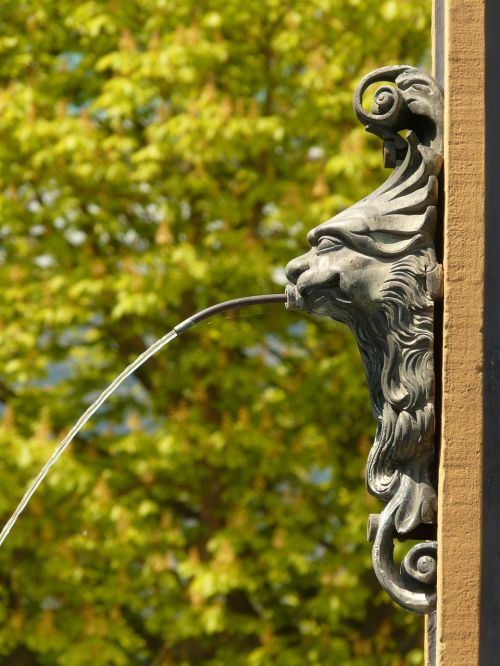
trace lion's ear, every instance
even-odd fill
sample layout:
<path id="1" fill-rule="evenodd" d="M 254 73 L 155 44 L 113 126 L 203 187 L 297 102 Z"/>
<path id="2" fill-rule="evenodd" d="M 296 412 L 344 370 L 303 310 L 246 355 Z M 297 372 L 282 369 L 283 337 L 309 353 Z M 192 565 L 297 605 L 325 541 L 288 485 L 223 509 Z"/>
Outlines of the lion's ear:
<path id="1" fill-rule="evenodd" d="M 426 267 L 426 290 L 430 298 L 435 301 L 441 299 L 443 296 L 443 268 L 441 264 L 437 263 L 434 263 Z"/>

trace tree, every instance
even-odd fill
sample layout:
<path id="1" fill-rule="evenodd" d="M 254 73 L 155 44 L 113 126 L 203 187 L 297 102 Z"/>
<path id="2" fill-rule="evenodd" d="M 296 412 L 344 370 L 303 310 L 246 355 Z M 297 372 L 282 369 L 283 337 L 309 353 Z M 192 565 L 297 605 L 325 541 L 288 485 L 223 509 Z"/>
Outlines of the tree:
<path id="1" fill-rule="evenodd" d="M 93 396 L 154 339 L 203 306 L 236 296 L 283 290 L 283 265 L 305 247 L 305 231 L 365 194 L 383 179 L 378 146 L 356 122 L 350 105 L 358 78 L 376 66 L 402 62 L 425 65 L 428 57 L 429 1 L 327 0 L 4 0 L 0 9 L 0 228 L 1 340 L 0 515 L 6 520 L 27 484 Z M 103 664 L 296 666 L 310 665 L 388 666 L 421 664 L 421 621 L 395 609 L 373 579 L 365 528 L 367 514 L 381 508 L 362 487 L 364 464 L 374 430 L 361 366 L 350 333 L 334 322 L 314 320 L 275 307 L 228 316 L 203 325 L 150 361 L 100 412 L 59 462 L 0 551 L 0 651 L 2 664 L 81 666 Z"/>

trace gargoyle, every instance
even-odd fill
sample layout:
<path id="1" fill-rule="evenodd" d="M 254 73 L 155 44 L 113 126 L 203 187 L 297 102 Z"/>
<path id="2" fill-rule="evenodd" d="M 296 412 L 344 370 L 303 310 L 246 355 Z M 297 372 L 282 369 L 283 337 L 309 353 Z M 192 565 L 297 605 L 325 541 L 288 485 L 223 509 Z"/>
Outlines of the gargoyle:
<path id="1" fill-rule="evenodd" d="M 429 613 L 435 608 L 436 542 L 419 543 L 411 549 L 398 571 L 393 559 L 393 538 L 411 536 L 419 525 L 436 523 L 436 493 L 433 482 L 435 409 L 434 402 L 434 300 L 440 297 L 440 267 L 436 260 L 434 237 L 437 217 L 438 177 L 442 164 L 442 133 L 443 99 L 439 85 L 428 75 L 408 65 L 378 69 L 363 79 L 357 88 L 354 99 L 355 113 L 368 130 L 383 139 L 385 162 L 394 169 L 387 181 L 370 195 L 311 230 L 308 239 L 312 250 L 288 263 L 287 307 L 315 314 L 325 315 L 348 325 L 356 337 L 364 365 L 377 427 L 375 439 L 368 460 L 366 476 L 369 491 L 387 504 L 377 522 L 372 524 L 374 570 L 381 584 L 397 602 L 412 612 Z M 377 89 L 371 113 L 362 107 L 363 94 L 370 85 L 382 81 L 394 83 Z M 399 134 L 403 130 L 410 130 L 405 139 Z"/>

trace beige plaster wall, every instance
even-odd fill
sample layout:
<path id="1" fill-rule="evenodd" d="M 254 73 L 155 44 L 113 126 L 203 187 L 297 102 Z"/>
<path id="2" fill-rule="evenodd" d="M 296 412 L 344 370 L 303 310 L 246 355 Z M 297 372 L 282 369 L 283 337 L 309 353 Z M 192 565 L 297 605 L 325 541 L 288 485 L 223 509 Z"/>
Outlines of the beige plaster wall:
<path id="1" fill-rule="evenodd" d="M 439 666 L 477 666 L 479 659 L 479 612 L 482 463 L 481 458 L 483 397 L 482 376 L 482 351 L 484 224 L 484 0 L 447 0 L 445 7 L 445 98 L 446 102 L 445 203 L 444 273 L 445 277 L 443 350 L 443 399 L 439 490 L 438 543 L 438 617 L 437 662 Z"/>

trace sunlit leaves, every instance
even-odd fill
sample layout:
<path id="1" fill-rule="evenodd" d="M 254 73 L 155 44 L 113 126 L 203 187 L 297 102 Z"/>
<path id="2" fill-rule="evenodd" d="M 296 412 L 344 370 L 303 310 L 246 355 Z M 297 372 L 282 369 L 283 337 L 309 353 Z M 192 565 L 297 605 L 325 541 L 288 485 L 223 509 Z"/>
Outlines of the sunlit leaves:
<path id="1" fill-rule="evenodd" d="M 180 320 L 207 305 L 236 296 L 283 290 L 283 266 L 306 247 L 306 230 L 368 192 L 383 178 L 378 145 L 355 123 L 350 100 L 357 80 L 374 66 L 402 62 L 426 64 L 431 3 L 370 0 L 92 0 L 4 0 L 0 20 L 0 399 L 4 406 L 0 428 L 1 514 L 6 520 L 25 487 L 85 407 L 124 366 Z M 153 359 L 106 405 L 59 462 L 0 552 L 0 652 L 6 663 L 82 666 L 101 664 L 300 666 L 412 666 L 420 663 L 419 622 L 392 607 L 373 579 L 365 536 L 366 516 L 380 507 L 364 490 L 363 471 L 373 425 L 358 352 L 348 332 L 329 321 L 312 321 L 277 307 L 231 314 L 203 324 Z"/>

